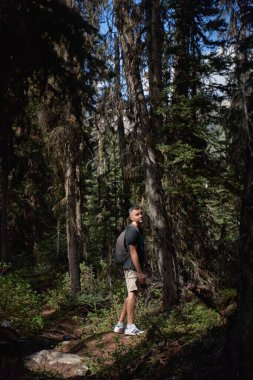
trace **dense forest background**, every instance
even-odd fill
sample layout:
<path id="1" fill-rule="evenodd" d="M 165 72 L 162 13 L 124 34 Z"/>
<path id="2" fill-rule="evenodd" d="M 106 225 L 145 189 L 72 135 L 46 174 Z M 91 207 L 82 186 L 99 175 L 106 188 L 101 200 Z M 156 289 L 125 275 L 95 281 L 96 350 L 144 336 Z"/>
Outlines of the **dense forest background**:
<path id="1" fill-rule="evenodd" d="M 145 245 L 149 263 L 149 298 L 158 302 L 162 311 L 168 312 L 183 305 L 194 297 L 224 317 L 230 314 L 224 351 L 231 362 L 227 367 L 231 378 L 253 379 L 251 356 L 253 339 L 251 326 L 253 317 L 252 294 L 253 290 L 252 255 L 252 115 L 253 3 L 246 0 L 209 1 L 181 0 L 119 0 L 110 1 L 96 0 L 36 0 L 1 0 L 0 4 L 1 76 L 0 97 L 1 243 L 0 288 L 5 297 L 1 302 L 0 321 L 11 319 L 17 328 L 25 328 L 26 319 L 15 321 L 10 304 L 18 282 L 26 294 L 45 294 L 59 306 L 63 296 L 59 289 L 66 291 L 64 301 L 103 306 L 103 299 L 111 300 L 120 278 L 119 271 L 113 263 L 113 252 L 116 238 L 128 222 L 128 207 L 138 203 L 144 211 Z M 231 299 L 237 303 L 237 310 L 231 310 Z M 34 320 L 35 331 L 41 322 Z M 12 309 L 23 307 L 17 302 Z"/>

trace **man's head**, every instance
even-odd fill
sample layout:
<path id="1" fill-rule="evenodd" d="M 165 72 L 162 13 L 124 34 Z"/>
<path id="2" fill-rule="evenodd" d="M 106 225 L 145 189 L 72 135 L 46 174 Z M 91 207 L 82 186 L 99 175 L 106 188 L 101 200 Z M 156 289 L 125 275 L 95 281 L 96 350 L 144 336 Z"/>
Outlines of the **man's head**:
<path id="1" fill-rule="evenodd" d="M 140 207 L 138 206 L 132 206 L 129 210 L 129 216 L 130 220 L 134 225 L 139 226 L 143 223 L 142 211 Z"/>

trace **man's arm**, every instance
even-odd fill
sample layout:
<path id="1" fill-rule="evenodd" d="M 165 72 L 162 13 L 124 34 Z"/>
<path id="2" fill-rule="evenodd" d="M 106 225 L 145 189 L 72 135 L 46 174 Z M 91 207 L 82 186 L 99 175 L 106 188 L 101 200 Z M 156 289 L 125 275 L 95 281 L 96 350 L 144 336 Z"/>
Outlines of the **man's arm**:
<path id="1" fill-rule="evenodd" d="M 137 272 L 139 281 L 141 284 L 145 283 L 145 275 L 142 270 L 139 260 L 137 252 L 137 248 L 136 245 L 129 245 L 129 249 L 132 261 Z"/>

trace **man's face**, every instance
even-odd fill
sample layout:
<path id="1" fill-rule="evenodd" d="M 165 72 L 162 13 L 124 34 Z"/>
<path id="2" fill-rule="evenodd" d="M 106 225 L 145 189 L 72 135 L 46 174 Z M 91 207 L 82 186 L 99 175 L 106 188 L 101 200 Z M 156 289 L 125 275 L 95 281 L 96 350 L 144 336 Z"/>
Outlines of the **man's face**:
<path id="1" fill-rule="evenodd" d="M 133 210 L 130 214 L 130 219 L 132 222 L 136 222 L 138 224 L 136 225 L 141 225 L 143 222 L 142 210 L 140 209 L 135 209 L 137 210 Z"/>

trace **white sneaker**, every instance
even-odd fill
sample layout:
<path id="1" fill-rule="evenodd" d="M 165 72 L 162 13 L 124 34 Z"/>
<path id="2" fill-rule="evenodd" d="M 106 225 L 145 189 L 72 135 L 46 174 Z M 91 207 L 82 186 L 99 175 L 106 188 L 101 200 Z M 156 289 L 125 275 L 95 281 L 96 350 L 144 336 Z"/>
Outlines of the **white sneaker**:
<path id="1" fill-rule="evenodd" d="M 125 335 L 137 336 L 142 334 L 145 332 L 141 330 L 140 330 L 134 325 L 133 324 L 130 328 L 126 327 L 125 331 Z"/>
<path id="2" fill-rule="evenodd" d="M 116 333 L 124 334 L 123 333 L 125 332 L 125 328 L 124 324 L 123 326 L 118 323 L 117 322 L 116 326 L 115 326 L 113 331 Z"/>

